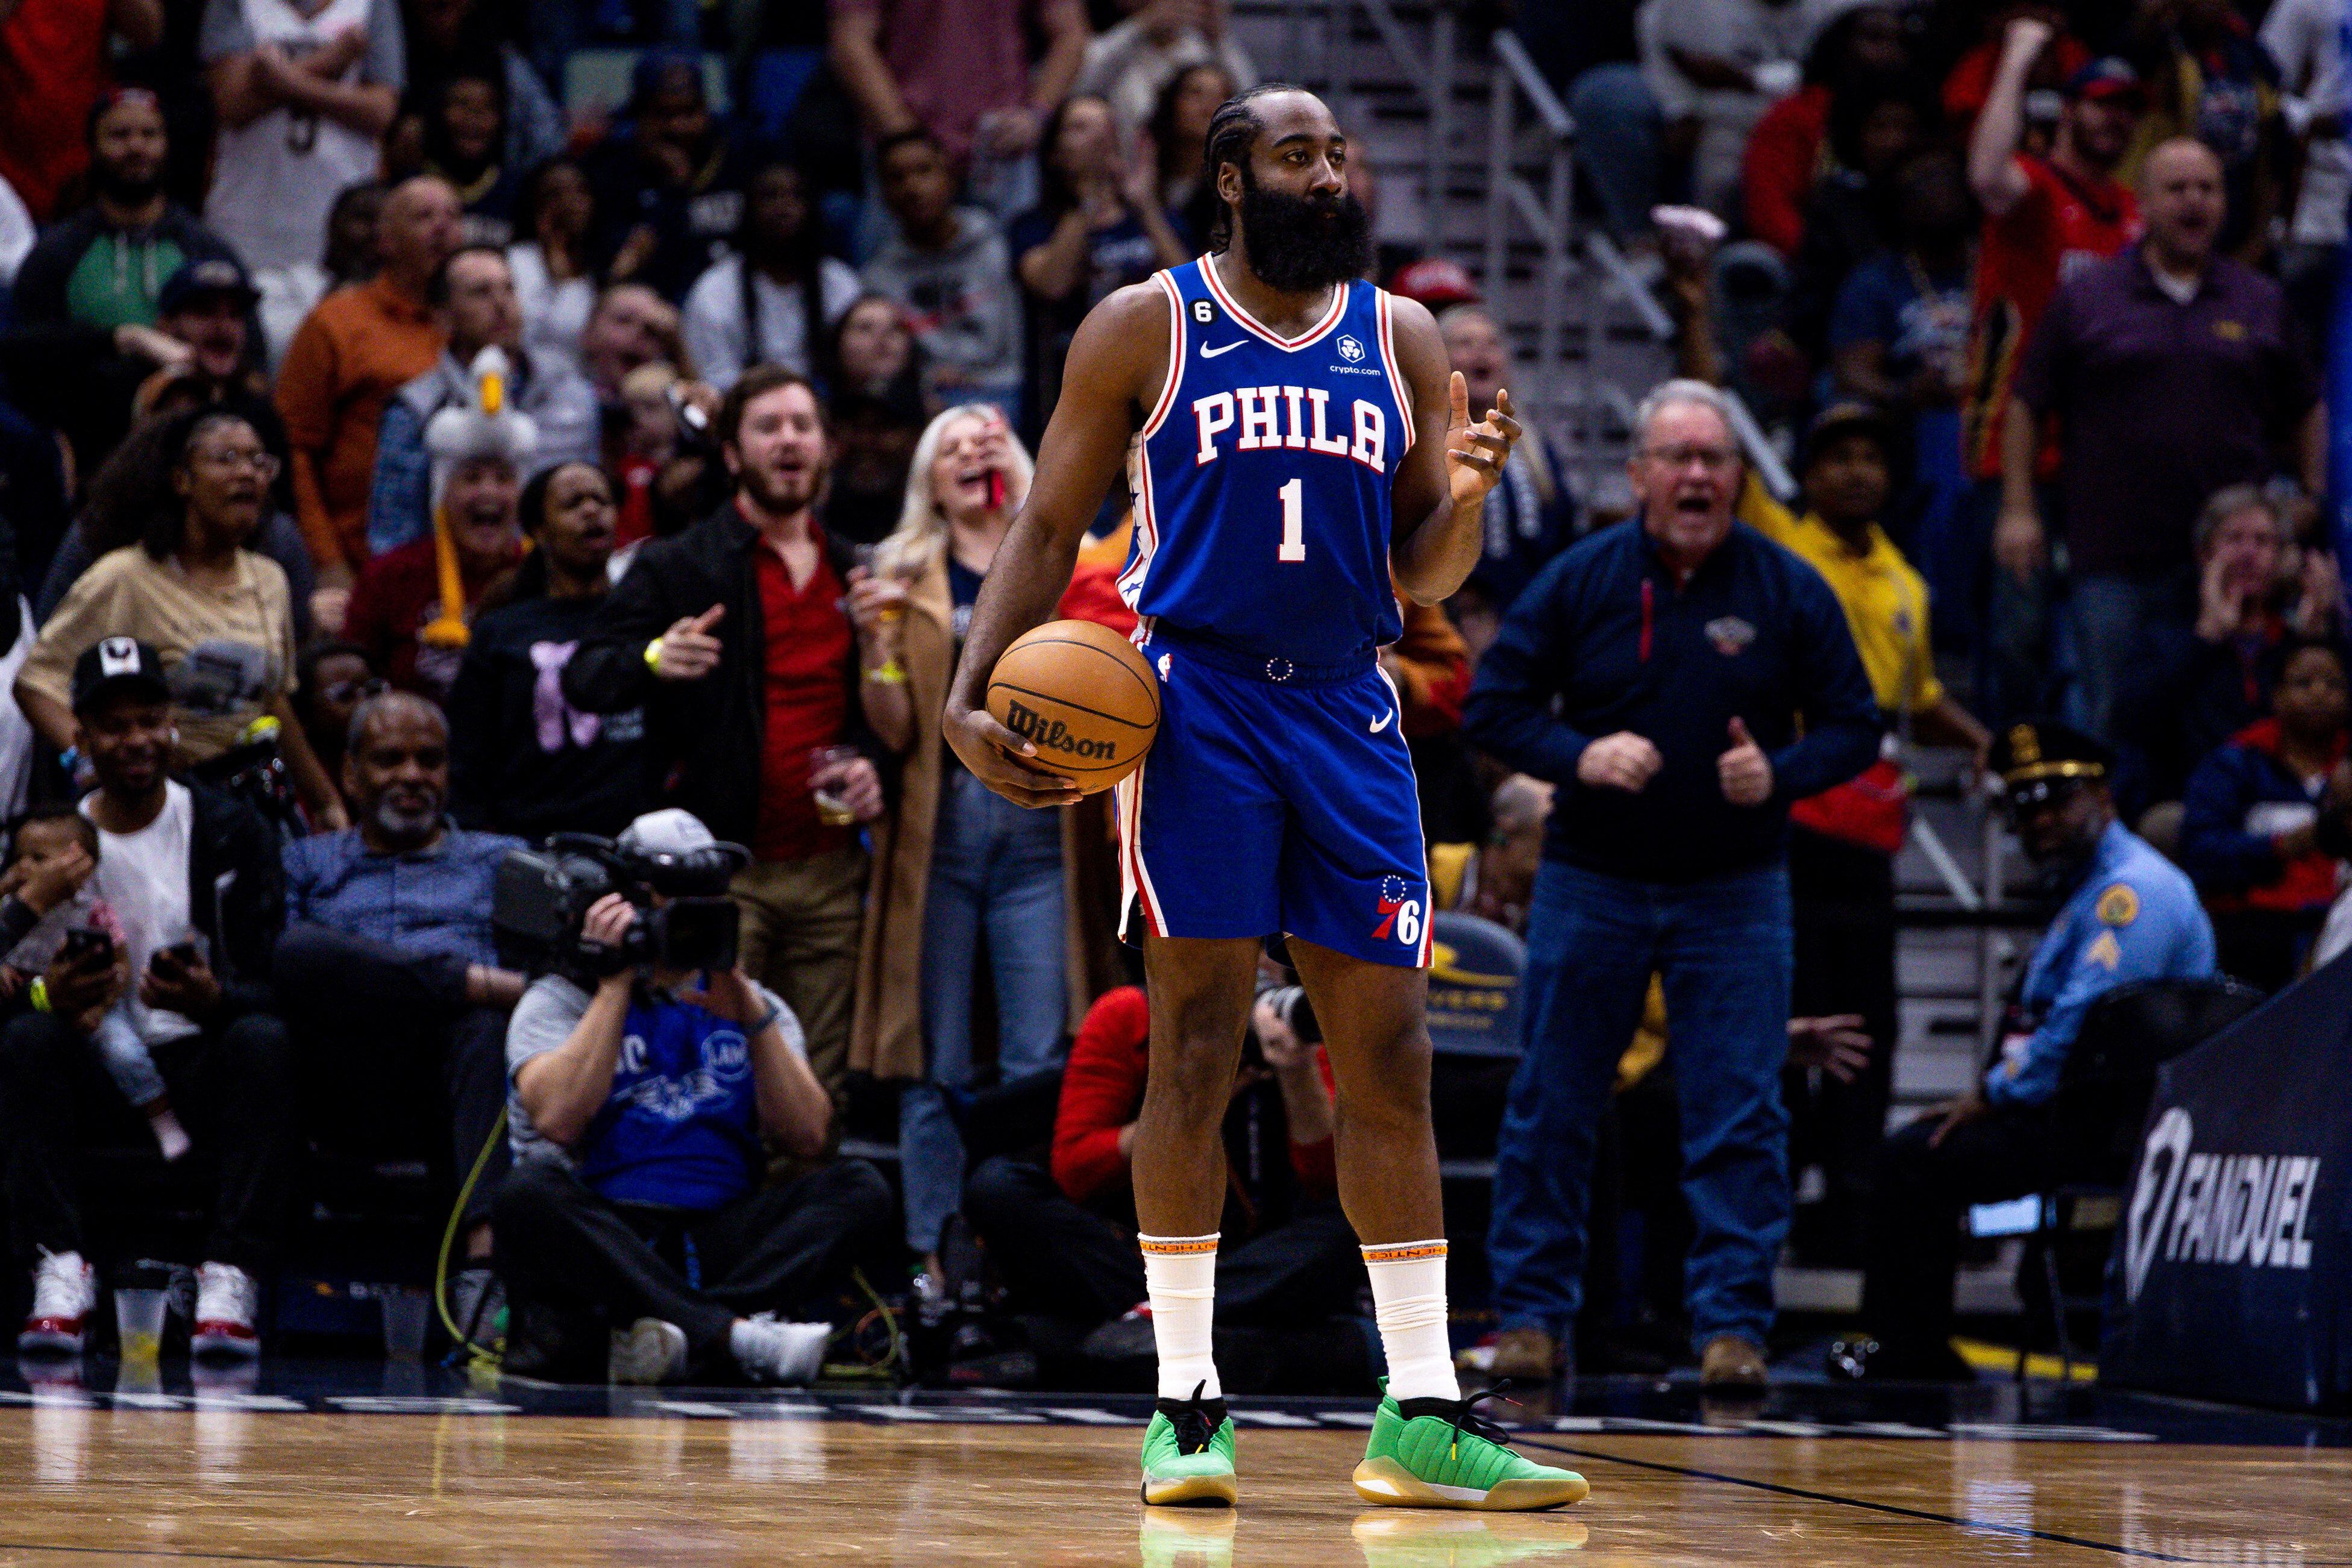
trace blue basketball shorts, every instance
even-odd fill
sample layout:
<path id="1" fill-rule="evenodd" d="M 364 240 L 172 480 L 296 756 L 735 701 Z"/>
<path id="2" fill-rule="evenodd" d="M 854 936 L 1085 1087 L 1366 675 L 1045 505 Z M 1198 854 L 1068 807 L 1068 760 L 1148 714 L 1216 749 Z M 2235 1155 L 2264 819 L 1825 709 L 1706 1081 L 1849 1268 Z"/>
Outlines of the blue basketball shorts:
<path id="1" fill-rule="evenodd" d="M 1153 934 L 1179 938 L 1256 938 L 1282 932 L 1368 962 L 1424 969 L 1430 962 L 1429 889 L 1416 787 L 1396 690 L 1376 664 L 1315 672 L 1160 630 L 1141 648 L 1160 680 L 1161 726 L 1142 766 L 1117 787 L 1126 937 L 1139 916 Z"/>

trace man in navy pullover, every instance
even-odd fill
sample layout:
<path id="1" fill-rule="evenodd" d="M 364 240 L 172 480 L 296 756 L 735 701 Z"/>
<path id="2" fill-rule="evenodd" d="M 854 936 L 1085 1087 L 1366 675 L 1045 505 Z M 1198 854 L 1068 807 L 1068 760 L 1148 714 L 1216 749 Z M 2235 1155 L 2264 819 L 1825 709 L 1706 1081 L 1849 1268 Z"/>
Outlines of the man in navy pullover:
<path id="1" fill-rule="evenodd" d="M 1788 805 L 1854 776 L 1877 755 L 1879 714 L 1838 601 L 1814 569 L 1732 519 L 1742 462 L 1722 395 L 1703 383 L 1674 380 L 1654 390 L 1637 412 L 1631 479 L 1643 516 L 1596 534 L 1554 560 L 1521 595 L 1485 658 L 1464 715 L 1472 740 L 1513 767 L 1559 785 L 1529 914 L 1526 1047 L 1500 1135 L 1489 1246 L 1502 1332 L 1492 1371 L 1544 1377 L 1569 1362 L 1566 1334 L 1580 1306 L 1594 1133 L 1654 973 L 1663 976 L 1683 1123 L 1685 1186 L 1696 1232 L 1685 1278 L 1703 1381 L 1717 1387 L 1761 1387 L 1774 1262 L 1788 1226 L 1787 1119 L 1779 1096 L 1792 957 L 1784 826 Z"/>

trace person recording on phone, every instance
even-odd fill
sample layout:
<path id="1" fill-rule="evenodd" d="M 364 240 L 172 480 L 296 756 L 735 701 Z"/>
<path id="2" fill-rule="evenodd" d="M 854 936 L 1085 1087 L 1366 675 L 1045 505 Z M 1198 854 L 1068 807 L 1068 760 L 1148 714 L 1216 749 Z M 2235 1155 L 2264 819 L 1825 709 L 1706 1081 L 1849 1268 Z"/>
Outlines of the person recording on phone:
<path id="1" fill-rule="evenodd" d="M 85 1258 L 79 1171 L 86 1143 L 146 1136 L 91 1034 L 121 1025 L 142 1046 L 155 1094 L 167 1100 L 209 1176 L 211 1198 L 191 1348 L 197 1356 L 254 1357 L 258 1289 L 281 1244 L 292 1165 L 292 1051 L 285 1026 L 269 1013 L 268 973 L 284 908 L 274 834 L 249 808 L 224 794 L 168 777 L 178 726 L 160 654 L 146 643 L 110 637 L 77 659 L 69 686 L 77 743 L 98 781 L 79 809 L 93 828 L 98 849 L 41 820 L 22 827 L 11 898 L 0 903 L 0 931 L 12 930 L 18 911 L 47 904 L 43 918 L 66 906 L 78 876 L 113 915 L 113 931 L 70 927 L 24 997 L 29 1007 L 0 1031 L 0 1137 L 10 1231 L 34 1269 L 33 1306 L 18 1342 L 25 1352 L 79 1355 L 97 1294 L 96 1271 Z"/>
<path id="2" fill-rule="evenodd" d="M 846 1074 L 852 1004 L 867 883 L 867 856 L 858 828 L 883 816 L 887 796 L 875 716 L 899 696 L 907 675 L 877 637 L 854 625 L 845 604 L 860 576 L 852 547 L 826 534 L 814 513 L 828 469 L 828 436 L 819 395 L 805 376 L 771 364 L 747 371 L 727 393 L 711 429 L 735 489 L 719 511 L 675 537 L 648 541 L 596 611 L 561 679 L 564 700 L 584 713 L 645 712 L 652 775 L 669 780 L 661 797 L 751 852 L 730 889 L 743 913 L 742 967 L 784 997 L 804 1026 L 813 1069 L 837 1099 Z"/>
<path id="3" fill-rule="evenodd" d="M 575 916 L 564 912 L 559 946 L 516 1008 L 507 1037 L 509 1132 L 515 1164 L 496 1205 L 497 1257 L 513 1310 L 506 1370 L 650 1384 L 717 1375 L 800 1384 L 815 1376 L 830 1326 L 779 1317 L 841 1285 L 857 1246 L 885 1233 L 892 1200 L 884 1180 L 863 1162 L 838 1161 L 777 1185 L 761 1184 L 769 1147 L 806 1161 L 826 1147 L 832 1102 L 807 1064 L 800 1024 L 782 1001 L 736 967 L 737 912 L 723 892 L 746 852 L 718 842 L 692 815 L 672 807 L 637 818 L 605 854 L 567 861 L 547 888 L 616 884 Z M 501 877 L 501 922 L 513 879 L 527 859 L 519 856 Z M 693 1275 L 676 1261 L 690 1252 Z"/>

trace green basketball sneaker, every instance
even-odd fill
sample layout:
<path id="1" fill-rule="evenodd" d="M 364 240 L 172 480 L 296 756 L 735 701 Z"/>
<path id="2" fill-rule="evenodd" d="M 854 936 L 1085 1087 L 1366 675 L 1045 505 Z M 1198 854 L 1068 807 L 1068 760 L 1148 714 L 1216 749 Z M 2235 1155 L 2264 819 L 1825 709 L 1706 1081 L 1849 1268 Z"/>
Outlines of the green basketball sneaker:
<path id="1" fill-rule="evenodd" d="M 1537 1464 L 1510 1450 L 1504 1428 L 1474 1414 L 1473 1406 L 1499 1393 L 1501 1386 L 1459 1401 L 1427 1398 L 1399 1402 L 1386 1394 L 1386 1382 L 1364 1459 L 1352 1475 L 1356 1491 L 1367 1503 L 1499 1511 L 1538 1510 L 1576 1503 L 1590 1493 L 1586 1479 L 1572 1471 Z"/>
<path id="2" fill-rule="evenodd" d="M 1165 1506 L 1232 1507 L 1237 1499 L 1234 1426 L 1222 1398 L 1201 1400 L 1202 1384 L 1190 1400 L 1160 1399 L 1143 1437 L 1141 1497 L 1145 1504 Z"/>

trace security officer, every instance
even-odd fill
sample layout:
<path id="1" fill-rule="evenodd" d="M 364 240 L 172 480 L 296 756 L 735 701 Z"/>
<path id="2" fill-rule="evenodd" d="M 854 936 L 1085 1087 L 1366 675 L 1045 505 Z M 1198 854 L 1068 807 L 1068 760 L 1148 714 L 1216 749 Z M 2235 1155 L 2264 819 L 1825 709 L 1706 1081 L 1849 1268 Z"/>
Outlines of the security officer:
<path id="1" fill-rule="evenodd" d="M 1990 765 L 2002 780 L 2011 823 L 2051 895 L 2063 904 L 2032 956 L 2010 1011 L 1999 1056 L 1968 1096 L 1931 1110 L 1891 1136 L 1883 1150 L 1869 1228 L 1863 1312 L 1866 1337 L 1840 1341 L 1830 1356 L 1832 1373 L 1848 1376 L 1964 1380 L 1972 1375 L 1949 1342 L 1960 1218 L 1969 1205 L 2033 1194 L 2048 1184 L 2056 1141 L 2050 1117 L 2063 1066 L 2088 1007 L 2111 988 L 2149 980 L 2208 978 L 2216 973 L 2214 933 L 2188 877 L 2117 820 L 2108 784 L 2114 755 L 2097 740 L 2054 721 L 2018 722 L 1995 739 Z"/>

